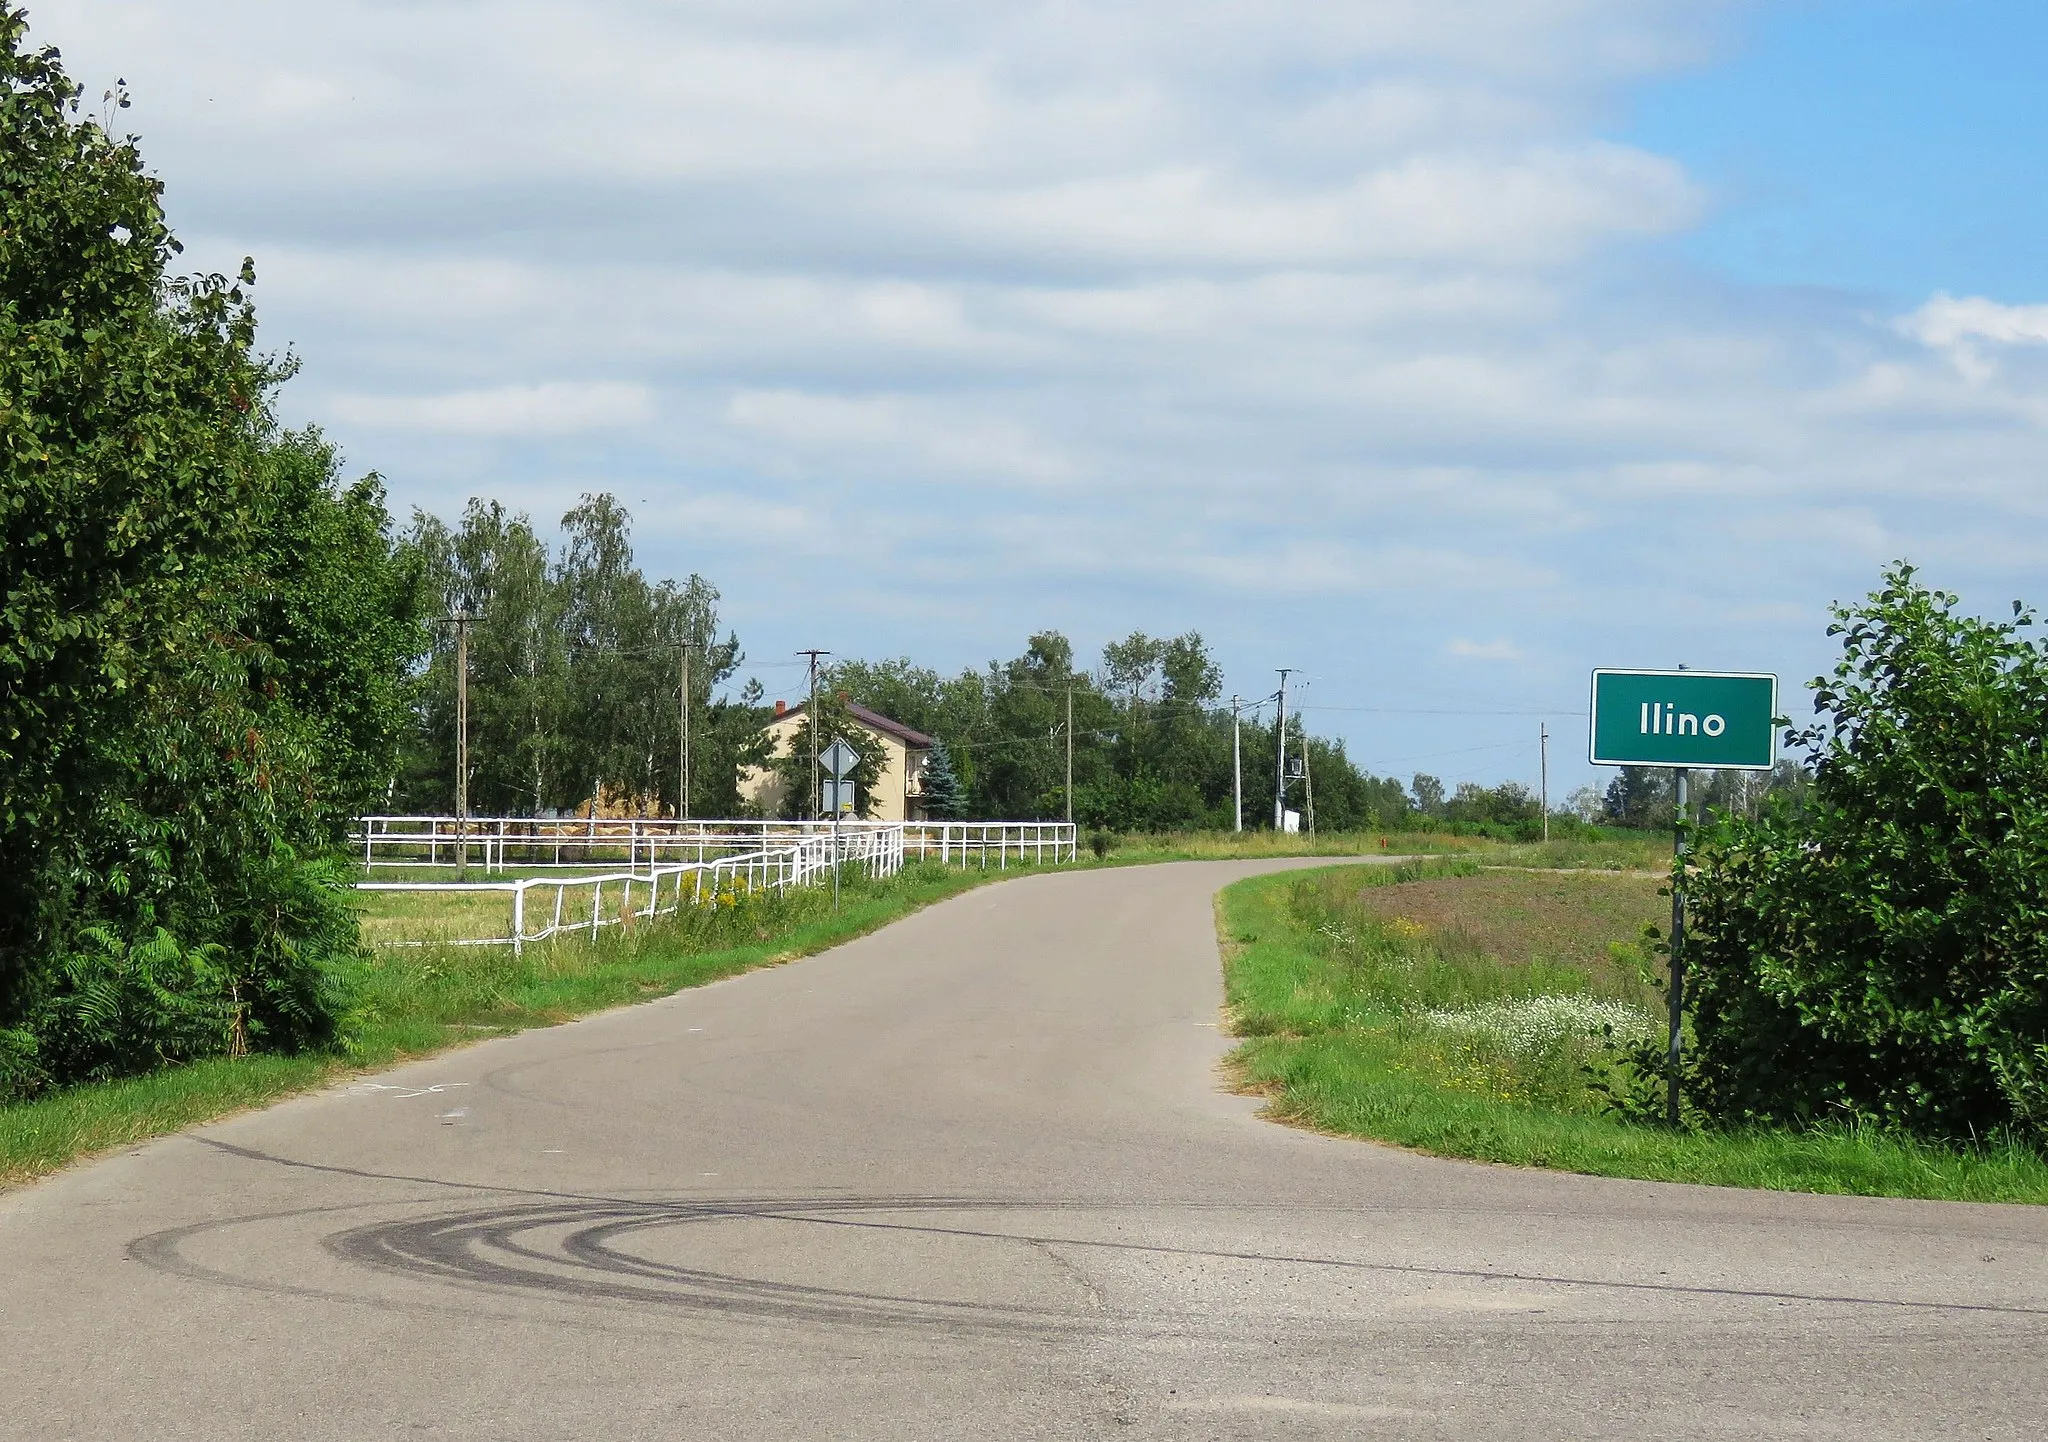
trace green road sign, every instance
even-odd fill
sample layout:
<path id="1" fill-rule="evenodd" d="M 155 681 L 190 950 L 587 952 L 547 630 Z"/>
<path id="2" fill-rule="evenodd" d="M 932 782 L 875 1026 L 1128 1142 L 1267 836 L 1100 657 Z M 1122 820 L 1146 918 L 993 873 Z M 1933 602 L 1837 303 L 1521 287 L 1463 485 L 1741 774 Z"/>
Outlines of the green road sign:
<path id="1" fill-rule="evenodd" d="M 1776 763 L 1777 678 L 1771 674 L 1598 669 L 1593 672 L 1590 759 L 1593 764 L 1768 770 Z"/>

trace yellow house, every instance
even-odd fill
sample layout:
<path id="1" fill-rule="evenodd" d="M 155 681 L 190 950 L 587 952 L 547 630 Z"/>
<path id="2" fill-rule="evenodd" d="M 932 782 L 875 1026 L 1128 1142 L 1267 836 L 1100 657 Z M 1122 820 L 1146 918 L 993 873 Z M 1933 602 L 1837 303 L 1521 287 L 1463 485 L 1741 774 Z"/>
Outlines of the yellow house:
<path id="1" fill-rule="evenodd" d="M 850 700 L 843 705 L 850 722 L 881 747 L 885 760 L 878 780 L 871 794 L 863 798 L 871 819 L 886 821 L 921 821 L 926 819 L 922 803 L 924 773 L 934 739 Z M 739 778 L 739 793 L 765 815 L 779 815 L 785 808 L 784 781 L 773 770 L 745 767 Z M 763 731 L 771 743 L 771 755 L 786 755 L 806 708 L 803 702 L 791 707 L 777 700 L 775 717 Z"/>

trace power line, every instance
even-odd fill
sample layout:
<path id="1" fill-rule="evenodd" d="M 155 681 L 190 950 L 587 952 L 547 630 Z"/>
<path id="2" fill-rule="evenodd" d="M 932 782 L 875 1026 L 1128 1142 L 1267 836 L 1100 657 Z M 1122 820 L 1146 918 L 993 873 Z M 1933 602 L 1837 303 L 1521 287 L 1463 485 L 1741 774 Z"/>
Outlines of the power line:
<path id="1" fill-rule="evenodd" d="M 1536 749 L 1532 744 L 1525 741 L 1502 743 L 1384 759 L 1373 764 L 1380 766 L 1389 766 L 1422 760 L 1436 759 L 1441 757 L 1510 750 L 1526 754 Z"/>
<path id="2" fill-rule="evenodd" d="M 1481 717 L 1487 716 L 1555 718 L 1560 717 L 1583 717 L 1590 714 L 1583 710 L 1492 710 L 1393 708 L 1317 704 L 1313 705 L 1297 705 L 1296 712 L 1319 711 L 1332 711 L 1366 714 L 1434 716 Z"/>

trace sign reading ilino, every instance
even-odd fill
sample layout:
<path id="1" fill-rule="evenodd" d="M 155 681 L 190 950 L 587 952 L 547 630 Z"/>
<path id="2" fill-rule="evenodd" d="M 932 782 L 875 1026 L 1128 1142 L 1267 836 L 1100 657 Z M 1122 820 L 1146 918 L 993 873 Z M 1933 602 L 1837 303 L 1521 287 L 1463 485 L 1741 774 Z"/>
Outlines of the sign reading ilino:
<path id="1" fill-rule="evenodd" d="M 1776 762 L 1777 677 L 1771 674 L 1602 669 L 1592 672 L 1591 755 L 1592 764 L 1707 768 L 1768 771 Z"/>

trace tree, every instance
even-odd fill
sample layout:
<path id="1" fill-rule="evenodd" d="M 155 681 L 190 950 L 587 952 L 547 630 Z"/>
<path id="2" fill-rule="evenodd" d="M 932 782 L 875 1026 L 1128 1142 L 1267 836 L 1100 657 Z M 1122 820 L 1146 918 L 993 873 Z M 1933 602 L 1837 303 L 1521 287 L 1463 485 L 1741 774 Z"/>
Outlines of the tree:
<path id="1" fill-rule="evenodd" d="M 1609 784 L 1604 797 L 1605 819 L 1613 825 L 1637 829 L 1669 828 L 1674 818 L 1676 804 L 1673 772 L 1663 768 L 1640 766 L 1623 766 Z"/>
<path id="2" fill-rule="evenodd" d="M 1436 818 L 1442 815 L 1445 805 L 1445 793 L 1442 781 L 1435 776 L 1424 773 L 1417 773 L 1412 778 L 1411 787 L 1416 811 L 1426 817 Z"/>
<path id="3" fill-rule="evenodd" d="M 820 684 L 835 692 L 842 692 L 864 706 L 920 732 L 937 735 L 948 707 L 947 682 L 931 669 L 917 665 L 907 657 L 875 662 L 848 660 L 831 665 L 822 673 Z"/>
<path id="4" fill-rule="evenodd" d="M 1925 588 L 1902 562 L 1861 605 L 1835 609 L 1844 655 L 1831 676 L 1811 682 L 1815 723 L 1789 736 L 1812 766 L 1804 804 L 1766 804 L 1757 820 L 1725 815 L 1706 829 L 1697 848 L 1690 964 L 1696 1045 L 1689 1085 L 1694 1103 L 1717 1120 L 1797 1122 L 1844 1116 L 1942 1138 L 1980 1137 L 2002 1128 L 2048 1139 L 2048 750 L 2048 652 L 2027 634 L 2036 614 L 2015 602 L 2011 621 L 1991 622 L 1958 613 L 1959 597 Z"/>
<path id="5" fill-rule="evenodd" d="M 474 810 L 518 815 L 572 809 L 601 796 L 633 810 L 676 811 L 680 770 L 682 652 L 691 650 L 692 814 L 730 813 L 739 806 L 734 776 L 753 751 L 758 719 L 752 704 L 711 700 L 742 659 L 736 637 L 717 640 L 717 591 L 699 576 L 650 584 L 633 558 L 630 514 L 608 494 L 587 495 L 563 517 L 565 545 L 555 557 L 527 518 L 494 502 L 471 500 L 458 530 L 417 512 L 406 546 L 446 615 L 470 614 L 471 803 Z M 456 680 L 453 626 L 441 628 L 425 681 L 405 782 L 405 805 L 438 813 L 452 809 Z"/>
<path id="6" fill-rule="evenodd" d="M 1469 782 L 1461 783 L 1449 801 L 1443 804 L 1443 814 L 1450 822 L 1526 830 L 1540 835 L 1541 812 L 1538 799 L 1530 788 L 1518 782 L 1509 781 L 1490 788 Z"/>
<path id="7" fill-rule="evenodd" d="M 418 632 L 409 572 L 394 556 L 376 479 L 345 487 L 321 438 L 281 432 L 269 402 L 291 367 L 254 354 L 253 263 L 234 277 L 177 278 L 168 269 L 180 251 L 136 142 L 81 114 L 80 94 L 51 50 L 30 50 L 22 10 L 0 4 L 0 637 L 0 992 L 0 1092 L 133 1070 L 208 1051 L 297 1046 L 331 1035 L 342 1008 L 341 969 L 358 947 L 336 856 L 346 823 L 388 777 Z"/>
<path id="8" fill-rule="evenodd" d="M 964 813 L 965 797 L 953 767 L 949 751 L 944 740 L 935 738 L 927 760 L 923 778 L 924 809 L 929 817 L 942 820 L 959 819 Z"/>

